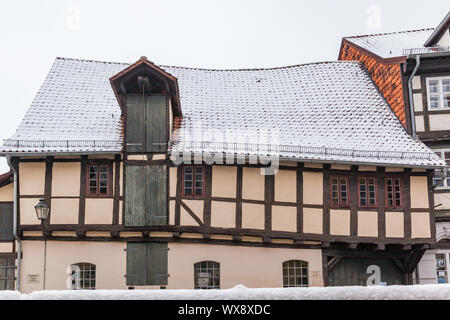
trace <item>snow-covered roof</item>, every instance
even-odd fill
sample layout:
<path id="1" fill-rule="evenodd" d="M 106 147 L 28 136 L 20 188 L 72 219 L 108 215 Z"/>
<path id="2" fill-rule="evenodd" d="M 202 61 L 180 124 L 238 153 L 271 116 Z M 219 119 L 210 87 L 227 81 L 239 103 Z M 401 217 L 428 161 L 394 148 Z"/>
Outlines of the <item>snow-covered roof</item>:
<path id="1" fill-rule="evenodd" d="M 428 167 L 444 166 L 443 161 L 422 143 L 411 138 L 404 129 L 372 82 L 361 64 L 357 62 L 338 61 L 266 69 L 217 70 L 159 66 L 178 79 L 183 118 L 175 140 L 171 145 L 171 152 L 223 152 L 268 155 L 278 154 L 282 157 L 296 160 L 377 164 Z M 15 134 L 0 147 L 2 153 L 120 152 L 122 143 L 121 111 L 109 82 L 109 78 L 126 68 L 129 64 L 57 58 L 35 99 Z"/>
<path id="2" fill-rule="evenodd" d="M 396 58 L 404 56 L 403 50 L 415 48 L 413 49 L 421 48 L 425 49 L 424 44 L 433 32 L 434 28 L 408 31 L 406 31 L 378 34 L 344 37 L 344 39 L 359 46 L 364 49 L 371 52 L 384 59 L 391 58 Z"/>

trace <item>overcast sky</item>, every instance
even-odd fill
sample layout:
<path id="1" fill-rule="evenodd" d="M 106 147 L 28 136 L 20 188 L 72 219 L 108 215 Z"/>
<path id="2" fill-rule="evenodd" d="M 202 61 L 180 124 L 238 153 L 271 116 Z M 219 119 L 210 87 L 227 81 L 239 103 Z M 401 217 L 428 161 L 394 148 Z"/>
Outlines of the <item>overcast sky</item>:
<path id="1" fill-rule="evenodd" d="M 16 0 L 2 2 L 0 13 L 1 47 L 0 54 L 0 68 L 2 76 L 0 80 L 1 112 L 0 140 L 10 137 L 22 119 L 56 57 L 65 57 L 124 62 L 133 62 L 144 55 L 157 64 L 210 68 L 238 68 L 283 66 L 317 61 L 336 60 L 342 36 L 417 29 L 437 26 L 450 8 L 448 0 L 430 0 L 426 1 L 406 0 L 278 0 L 274 1 L 266 0 L 177 0 L 85 0 Z M 0 162 L 0 173 L 8 169 L 3 158 Z"/>

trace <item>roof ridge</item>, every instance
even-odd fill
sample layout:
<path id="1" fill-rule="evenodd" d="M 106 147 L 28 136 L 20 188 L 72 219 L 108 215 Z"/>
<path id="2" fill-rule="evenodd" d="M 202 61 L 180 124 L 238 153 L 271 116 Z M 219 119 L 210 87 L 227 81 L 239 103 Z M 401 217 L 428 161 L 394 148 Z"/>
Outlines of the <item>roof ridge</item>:
<path id="1" fill-rule="evenodd" d="M 339 60 L 335 61 L 325 61 L 311 62 L 300 64 L 291 65 L 285 66 L 272 67 L 260 68 L 247 68 L 227 69 L 205 68 L 194 67 L 178 66 L 164 65 L 154 64 L 157 66 L 163 68 L 190 69 L 188 70 L 216 71 L 258 71 L 269 70 L 286 69 L 304 66 L 310 65 L 323 64 L 350 64 L 352 63 L 357 64 L 360 62 L 356 61 L 344 61 Z M 63 57 L 56 57 L 56 60 L 68 60 L 84 62 L 90 62 L 108 64 L 126 65 L 130 65 L 133 63 L 103 61 L 88 59 L 73 58 Z"/>
<path id="2" fill-rule="evenodd" d="M 436 29 L 432 27 L 428 28 L 426 28 L 409 30 L 397 31 L 381 33 L 369 34 L 360 35 L 348 36 L 342 37 L 345 39 L 357 38 L 361 38 L 371 36 L 378 36 L 395 34 L 410 33 L 415 32 L 426 31 L 430 31 Z"/>
<path id="3" fill-rule="evenodd" d="M 128 66 L 128 63 L 118 62 L 109 61 L 105 61 L 90 59 L 73 58 L 67 57 L 56 57 L 56 60 L 68 60 L 84 62 L 91 62 L 107 64 L 127 64 Z"/>

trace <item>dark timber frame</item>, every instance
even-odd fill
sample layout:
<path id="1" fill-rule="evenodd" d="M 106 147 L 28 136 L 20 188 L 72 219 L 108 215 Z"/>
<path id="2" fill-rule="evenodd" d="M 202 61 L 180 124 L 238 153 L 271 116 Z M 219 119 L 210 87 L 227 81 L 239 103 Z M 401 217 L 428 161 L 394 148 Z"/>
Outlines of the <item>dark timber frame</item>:
<path id="1" fill-rule="evenodd" d="M 312 168 L 306 167 L 301 163 L 296 166 L 282 167 L 281 170 L 291 170 L 296 172 L 297 182 L 297 202 L 274 202 L 274 175 L 265 175 L 265 200 L 247 200 L 242 198 L 242 173 L 245 165 L 237 165 L 236 198 L 219 198 L 211 196 L 212 172 L 212 166 L 205 166 L 205 191 L 203 215 L 203 221 L 182 201 L 181 190 L 182 186 L 181 172 L 181 166 L 177 166 L 177 184 L 175 197 L 168 197 L 168 201 L 175 201 L 175 214 L 174 225 L 151 227 L 126 227 L 119 223 L 119 202 L 125 199 L 120 194 L 120 182 L 117 178 L 120 174 L 120 156 L 118 155 L 112 160 L 108 160 L 114 166 L 113 217 L 112 224 L 96 225 L 88 225 L 84 224 L 85 204 L 85 183 L 80 184 L 80 200 L 78 224 L 70 225 L 46 224 L 47 231 L 76 231 L 80 238 L 85 237 L 85 231 L 109 231 L 117 237 L 118 233 L 122 231 L 135 231 L 139 232 L 162 231 L 174 232 L 178 235 L 184 232 L 205 234 L 207 239 L 210 234 L 228 234 L 239 240 L 243 235 L 258 236 L 269 242 L 273 239 L 290 239 L 297 243 L 304 241 L 320 241 L 326 248 L 330 243 L 367 244 L 372 244 L 381 249 L 388 245 L 435 244 L 434 237 L 422 239 L 411 239 L 410 224 L 405 223 L 405 238 L 385 238 L 385 210 L 403 212 L 406 220 L 410 219 L 409 176 L 426 176 L 429 181 L 432 177 L 433 169 L 426 172 L 413 172 L 407 169 L 401 174 L 404 181 L 404 206 L 400 209 L 384 209 L 384 167 L 378 167 L 376 171 L 358 171 L 356 165 L 349 170 L 332 170 L 328 164 L 321 168 Z M 330 201 L 329 192 L 329 174 L 349 174 L 350 191 L 353 195 L 349 208 L 351 212 L 351 236 L 344 236 L 330 235 L 329 222 Z M 358 207 L 355 195 L 357 191 L 357 175 L 370 175 L 376 175 L 377 181 L 378 207 L 374 208 Z M 313 205 L 303 204 L 303 172 L 323 172 L 323 205 Z M 236 228 L 229 228 L 211 227 L 211 204 L 212 200 L 237 203 L 235 216 Z M 297 232 L 272 231 L 272 205 L 288 206 L 297 207 Z M 248 229 L 242 229 L 242 203 L 252 203 L 264 205 L 265 209 L 264 230 Z M 358 237 L 357 232 L 357 210 L 378 211 L 378 237 Z M 323 234 L 304 234 L 302 224 L 303 208 L 323 208 Z M 45 198 L 50 206 L 52 197 L 51 192 L 52 163 L 68 159 L 55 159 L 51 157 L 46 159 L 33 159 L 34 162 L 42 161 L 46 162 L 46 181 Z M 180 212 L 182 206 L 199 223 L 198 227 L 193 226 L 189 227 L 180 225 Z M 169 160 L 123 160 L 124 164 L 140 165 L 165 164 L 169 167 L 173 167 Z M 20 224 L 20 231 L 45 231 L 38 225 L 26 225 Z M 70 161 L 79 161 L 83 164 L 89 161 L 86 155 Z M 81 170 L 80 181 L 85 181 L 86 170 Z M 434 211 L 432 206 L 430 211 L 430 221 L 434 221 Z M 22 198 L 34 198 L 40 195 L 20 196 Z M 434 197 L 429 196 L 431 206 Z M 430 196 L 433 189 L 428 185 Z M 426 209 L 413 209 L 421 212 Z"/>

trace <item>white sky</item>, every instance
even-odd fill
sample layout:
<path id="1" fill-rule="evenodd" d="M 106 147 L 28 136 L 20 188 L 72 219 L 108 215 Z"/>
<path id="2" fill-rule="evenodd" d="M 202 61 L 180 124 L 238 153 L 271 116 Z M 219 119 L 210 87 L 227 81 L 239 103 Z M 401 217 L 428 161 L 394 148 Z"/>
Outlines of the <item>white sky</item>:
<path id="1" fill-rule="evenodd" d="M 56 56 L 132 63 L 144 55 L 157 64 L 210 68 L 232 68 L 271 67 L 337 59 L 340 43 L 343 36 L 436 27 L 450 9 L 448 0 L 430 0 L 426 1 L 408 0 L 296 0 L 216 0 L 103 0 L 17 0 L 2 2 L 0 13 L 0 71 L 1 119 L 0 140 L 11 136 L 25 114 Z M 0 159 L 0 172 L 8 171 L 6 161 Z"/>

